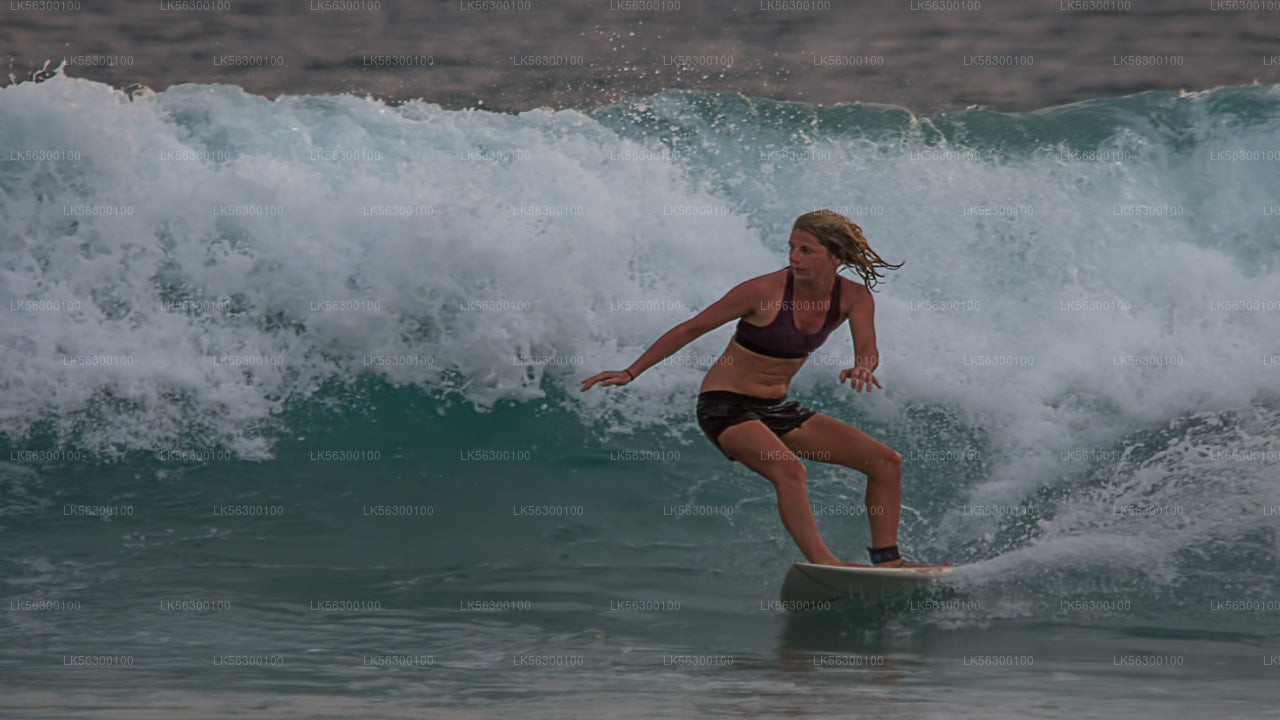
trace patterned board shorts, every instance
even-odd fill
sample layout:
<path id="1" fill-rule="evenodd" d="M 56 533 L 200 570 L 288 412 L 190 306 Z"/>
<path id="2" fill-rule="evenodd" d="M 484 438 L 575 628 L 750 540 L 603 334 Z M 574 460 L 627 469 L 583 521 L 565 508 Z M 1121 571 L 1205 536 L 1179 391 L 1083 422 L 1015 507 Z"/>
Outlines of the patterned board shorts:
<path id="1" fill-rule="evenodd" d="M 730 460 L 735 460 L 719 446 L 717 438 L 727 427 L 753 420 L 760 420 L 772 431 L 779 436 L 798 427 L 817 413 L 795 401 L 787 401 L 785 396 L 777 398 L 765 398 L 720 390 L 713 390 L 700 393 L 697 400 L 696 417 L 700 427 L 716 447 Z"/>

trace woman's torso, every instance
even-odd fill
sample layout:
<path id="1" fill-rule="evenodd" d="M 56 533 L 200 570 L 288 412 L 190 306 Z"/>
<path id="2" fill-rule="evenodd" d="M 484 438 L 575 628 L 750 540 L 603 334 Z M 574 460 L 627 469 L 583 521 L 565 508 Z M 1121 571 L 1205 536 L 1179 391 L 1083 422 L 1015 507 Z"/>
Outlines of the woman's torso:
<path id="1" fill-rule="evenodd" d="M 725 390 L 760 397 L 782 397 L 787 393 L 790 382 L 806 361 L 807 357 L 791 358 L 775 358 L 749 350 L 734 339 L 704 377 L 700 391 Z M 770 326 L 783 312 L 783 300 L 787 279 L 787 268 L 761 277 L 761 293 L 754 311 L 741 319 L 747 324 L 762 327 Z M 802 294 L 802 288 L 793 284 L 790 319 L 801 334 L 810 335 L 820 331 L 829 319 L 831 293 L 813 297 Z M 841 283 L 835 325 L 836 329 L 847 319 L 853 301 L 852 282 L 835 275 L 835 283 Z"/>

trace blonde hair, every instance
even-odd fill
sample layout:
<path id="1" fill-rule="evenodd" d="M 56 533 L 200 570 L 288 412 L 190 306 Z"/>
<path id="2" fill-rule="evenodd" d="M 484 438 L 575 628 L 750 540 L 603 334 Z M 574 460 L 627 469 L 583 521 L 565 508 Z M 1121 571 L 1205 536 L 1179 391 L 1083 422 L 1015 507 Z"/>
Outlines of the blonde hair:
<path id="1" fill-rule="evenodd" d="M 884 277 L 876 268 L 896 269 L 901 267 L 902 263 L 895 265 L 886 262 L 870 248 L 859 226 L 843 215 L 830 210 L 823 209 L 800 215 L 792 227 L 815 236 L 823 247 L 835 257 L 839 264 L 838 268 L 851 267 L 860 275 L 869 291 L 873 290 L 878 278 Z"/>

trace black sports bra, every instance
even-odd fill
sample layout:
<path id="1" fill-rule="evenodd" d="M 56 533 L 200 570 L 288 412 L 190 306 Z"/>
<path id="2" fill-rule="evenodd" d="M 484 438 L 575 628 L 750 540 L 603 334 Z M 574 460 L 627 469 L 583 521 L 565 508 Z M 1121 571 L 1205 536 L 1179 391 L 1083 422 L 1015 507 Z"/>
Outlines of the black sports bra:
<path id="1" fill-rule="evenodd" d="M 774 320 L 769 325 L 761 327 L 749 324 L 742 318 L 737 323 L 734 340 L 747 349 L 770 357 L 790 359 L 803 358 L 821 346 L 830 333 L 839 323 L 841 279 L 837 274 L 830 301 L 830 306 L 822 327 L 814 334 L 802 334 L 796 326 L 793 315 L 793 273 L 788 267 L 784 293 L 780 309 Z"/>

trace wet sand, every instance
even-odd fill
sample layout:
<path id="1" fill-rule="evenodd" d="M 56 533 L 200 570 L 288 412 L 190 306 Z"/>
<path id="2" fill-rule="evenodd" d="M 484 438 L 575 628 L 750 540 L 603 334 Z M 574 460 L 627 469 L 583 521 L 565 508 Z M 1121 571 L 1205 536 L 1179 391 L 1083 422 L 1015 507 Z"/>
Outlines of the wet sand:
<path id="1" fill-rule="evenodd" d="M 124 86 L 140 82 L 158 91 L 177 83 L 230 82 L 262 95 L 344 93 L 395 100 L 421 98 L 449 108 L 476 107 L 515 112 L 535 107 L 592 107 L 673 87 L 830 104 L 860 101 L 902 105 L 918 112 L 950 111 L 981 104 L 1002 111 L 1018 111 L 1154 89 L 1185 91 L 1280 80 L 1280 2 L 1249 2 L 1271 10 L 1235 10 L 1232 0 L 1100 2 L 1132 10 L 1072 10 L 1087 1 L 897 0 L 893 2 L 777 1 L 730 2 L 595 0 L 447 0 L 436 2 L 294 0 L 268 3 L 237 0 L 164 0 L 89 2 L 0 0 L 0 41 L 12 78 L 27 79 L 48 60 L 68 59 L 67 74 Z"/>

